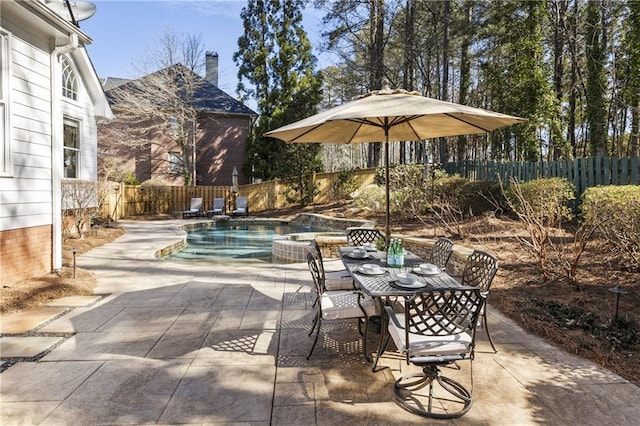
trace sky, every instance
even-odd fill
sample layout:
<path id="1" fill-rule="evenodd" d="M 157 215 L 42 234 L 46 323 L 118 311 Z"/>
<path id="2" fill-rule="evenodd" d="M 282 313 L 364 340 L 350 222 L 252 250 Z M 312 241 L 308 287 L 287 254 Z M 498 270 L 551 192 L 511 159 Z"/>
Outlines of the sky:
<path id="1" fill-rule="evenodd" d="M 200 35 L 206 51 L 216 51 L 219 56 L 219 87 L 231 96 L 236 97 L 237 75 L 237 68 L 233 61 L 233 54 L 237 49 L 237 41 L 244 31 L 240 12 L 246 4 L 246 0 L 157 0 L 151 1 L 107 0 L 103 1 L 95 0 L 96 12 L 92 17 L 79 22 L 80 29 L 93 39 L 93 43 L 86 47 L 99 77 L 136 78 L 140 76 L 136 68 L 145 54 L 163 34 L 167 27 L 177 34 L 192 35 Z M 319 41 L 318 31 L 321 26 L 322 12 L 312 9 L 305 9 L 303 25 L 314 47 L 314 52 L 322 67 L 323 57 L 317 48 Z"/>

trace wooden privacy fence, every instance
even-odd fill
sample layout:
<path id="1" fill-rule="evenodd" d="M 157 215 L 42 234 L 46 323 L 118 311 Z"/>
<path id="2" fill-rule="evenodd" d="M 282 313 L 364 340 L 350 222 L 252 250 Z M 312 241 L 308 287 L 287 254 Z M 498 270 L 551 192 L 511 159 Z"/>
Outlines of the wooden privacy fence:
<path id="1" fill-rule="evenodd" d="M 293 191 L 286 183 L 276 179 L 276 180 L 253 184 L 243 185 L 239 186 L 239 191 L 238 195 L 247 196 L 250 212 L 287 208 L 293 205 L 287 201 L 287 193 Z M 338 201 L 334 190 L 340 185 L 340 172 L 314 174 L 312 178 L 312 185 L 317 189 L 317 193 L 313 199 L 313 203 L 320 204 L 328 203 L 332 201 Z M 350 171 L 349 175 L 353 181 L 353 187 L 360 189 L 374 183 L 376 168 L 369 168 Z"/>
<path id="2" fill-rule="evenodd" d="M 449 175 L 455 173 L 472 180 L 496 181 L 501 180 L 507 184 L 512 177 L 522 182 L 549 177 L 556 177 L 565 178 L 576 186 L 576 195 L 581 195 L 586 188 L 601 185 L 624 185 L 640 183 L 640 157 L 625 158 L 609 157 L 590 157 L 588 158 L 577 158 L 573 160 L 566 160 L 531 162 L 466 161 L 446 163 L 442 166 Z"/>
<path id="3" fill-rule="evenodd" d="M 575 184 L 577 197 L 581 195 L 587 187 L 602 185 L 615 185 L 640 184 L 640 158 L 592 157 L 569 160 L 530 162 L 469 161 L 445 163 L 443 167 L 447 173 L 460 175 L 471 180 L 501 181 L 508 183 L 511 178 L 524 182 L 546 177 L 558 177 L 566 179 Z M 169 195 L 161 207 L 160 213 L 177 214 L 189 208 L 191 198 L 202 197 L 204 211 L 211 209 L 214 198 L 225 198 L 227 212 L 232 212 L 234 205 L 232 186 L 220 186 L 169 186 Z M 152 212 L 140 186 L 125 185 L 116 183 L 104 199 L 102 210 L 103 216 L 118 219 Z M 277 180 L 239 186 L 238 196 L 247 196 L 250 213 L 291 207 L 286 194 L 292 190 L 288 185 Z M 340 172 L 315 174 L 312 178 L 314 186 L 318 191 L 312 202 L 322 204 L 339 200 L 335 192 L 340 183 Z M 376 168 L 352 170 L 349 175 L 353 181 L 353 188 L 360 189 L 374 183 Z"/>
<path id="4" fill-rule="evenodd" d="M 102 215 L 116 220 L 122 218 L 156 212 L 160 213 L 169 214 L 186 210 L 190 207 L 191 198 L 203 198 L 203 207 L 205 211 L 212 208 L 214 198 L 224 198 L 227 202 L 227 210 L 231 209 L 232 188 L 224 186 L 201 186 L 195 187 L 167 186 L 168 192 L 167 198 L 158 204 L 150 202 L 149 197 L 145 197 L 145 189 L 139 185 L 126 185 L 122 183 L 115 183 L 106 195 L 102 204 Z"/>
<path id="5" fill-rule="evenodd" d="M 212 208 L 214 198 L 225 198 L 227 213 L 232 211 L 234 207 L 233 195 L 231 186 L 167 186 L 169 193 L 166 201 L 160 206 L 159 213 L 170 214 L 177 214 L 189 208 L 191 198 L 203 198 L 203 207 L 205 211 Z M 103 199 L 102 208 L 103 217 L 110 217 L 114 220 L 149 213 L 154 213 L 154 208 L 144 196 L 144 189 L 139 185 L 126 185 L 122 183 L 114 183 Z M 254 212 L 291 207 L 286 195 L 291 189 L 288 185 L 277 179 L 273 181 L 238 186 L 238 196 L 246 196 L 248 200 L 249 211 Z M 312 178 L 318 192 L 313 201 L 315 203 L 326 203 L 334 200 L 333 193 L 340 181 L 340 172 L 315 174 Z M 350 173 L 356 188 L 363 188 L 374 182 L 376 168 L 355 170 Z"/>

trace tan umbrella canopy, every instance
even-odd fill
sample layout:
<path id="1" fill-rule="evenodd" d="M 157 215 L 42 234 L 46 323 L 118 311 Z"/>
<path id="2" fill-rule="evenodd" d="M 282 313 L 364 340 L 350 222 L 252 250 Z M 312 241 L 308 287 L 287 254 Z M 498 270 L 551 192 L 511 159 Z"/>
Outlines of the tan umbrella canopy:
<path id="1" fill-rule="evenodd" d="M 289 143 L 352 143 L 402 141 L 416 141 L 433 138 L 459 135 L 488 133 L 498 128 L 525 121 L 521 118 L 425 97 L 416 92 L 384 89 L 367 94 L 352 101 L 266 133 L 265 136 L 276 138 Z M 385 229 L 387 241 L 390 237 L 389 184 L 389 150 L 386 142 L 385 149 L 386 202 L 386 218 Z"/>

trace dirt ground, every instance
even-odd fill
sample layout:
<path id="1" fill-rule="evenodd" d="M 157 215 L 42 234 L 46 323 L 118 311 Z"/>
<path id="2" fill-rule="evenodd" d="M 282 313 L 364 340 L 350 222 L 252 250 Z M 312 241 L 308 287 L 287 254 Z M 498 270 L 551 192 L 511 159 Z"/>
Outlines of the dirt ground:
<path id="1" fill-rule="evenodd" d="M 498 257 L 501 266 L 491 289 L 490 305 L 515 321 L 524 328 L 579 356 L 591 359 L 640 386 L 640 273 L 625 269 L 619 262 L 619 256 L 603 249 L 604 245 L 596 239 L 590 241 L 582 257 L 575 282 L 570 283 L 565 280 L 545 278 L 533 260 L 524 251 L 515 235 L 523 235 L 518 223 L 507 218 L 483 217 L 458 225 L 464 238 L 453 239 L 458 244 L 489 251 Z M 75 247 L 82 253 L 117 238 L 123 231 L 118 228 L 104 228 L 83 240 L 73 239 L 64 241 L 64 270 L 2 288 L 0 310 L 3 315 L 43 304 L 52 299 L 74 294 L 91 294 L 96 282 L 91 274 L 78 268 L 74 279 L 71 247 Z M 423 237 L 446 236 L 451 238 L 450 232 L 414 217 L 414 219 L 391 224 L 393 233 Z M 384 225 L 384 218 L 353 209 L 347 204 L 336 204 L 303 209 L 338 217 L 366 217 Z M 287 211 L 262 212 L 259 216 L 290 218 L 301 212 L 301 208 Z M 610 290 L 618 285 L 627 293 L 620 295 L 616 321 L 616 294 Z"/>
<path id="2" fill-rule="evenodd" d="M 43 305 L 52 300 L 63 297 L 74 295 L 91 295 L 96 284 L 95 279 L 89 272 L 73 267 L 73 248 L 77 248 L 77 254 L 85 253 L 91 249 L 112 241 L 125 232 L 122 228 L 101 228 L 82 239 L 72 238 L 64 238 L 63 243 L 63 268 L 58 271 L 29 279 L 10 285 L 3 286 L 0 290 L 0 314 L 4 315 Z"/>

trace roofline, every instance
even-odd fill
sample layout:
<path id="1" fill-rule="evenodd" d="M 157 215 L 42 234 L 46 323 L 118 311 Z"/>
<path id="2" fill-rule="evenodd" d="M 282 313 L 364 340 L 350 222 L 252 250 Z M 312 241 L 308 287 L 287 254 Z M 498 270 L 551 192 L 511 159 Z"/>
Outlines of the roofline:
<path id="1" fill-rule="evenodd" d="M 90 44 L 94 41 L 77 26 L 67 21 L 51 10 L 45 4 L 38 1 L 22 0 L 18 0 L 18 4 L 32 13 L 46 21 L 58 30 L 70 34 L 76 34 L 78 37 L 78 41 L 83 44 Z"/>
<path id="2" fill-rule="evenodd" d="M 220 116 L 225 117 L 248 117 L 253 120 L 255 120 L 258 116 L 258 114 L 239 113 L 235 113 L 219 111 L 214 111 L 203 109 L 197 109 L 198 114 L 207 114 Z"/>

